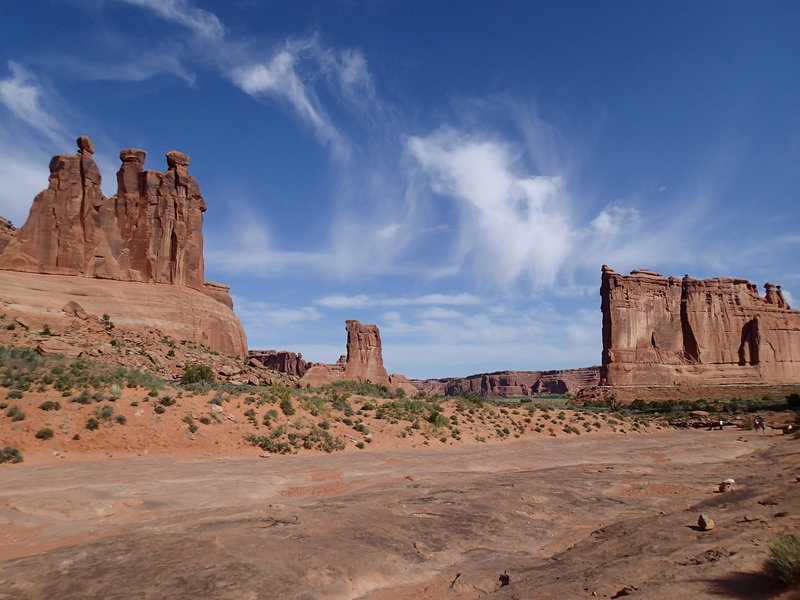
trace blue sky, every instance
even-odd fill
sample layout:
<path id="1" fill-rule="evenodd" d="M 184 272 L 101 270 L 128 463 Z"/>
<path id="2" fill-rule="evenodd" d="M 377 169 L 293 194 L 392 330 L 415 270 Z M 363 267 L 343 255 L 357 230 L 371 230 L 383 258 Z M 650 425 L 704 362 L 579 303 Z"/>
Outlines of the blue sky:
<path id="1" fill-rule="evenodd" d="M 646 267 L 669 275 L 732 276 L 781 284 L 794 304 L 800 304 L 800 5 L 796 2 L 479 2 L 394 1 L 4 0 L 0 28 L 0 214 L 21 225 L 35 194 L 46 186 L 50 155 L 75 152 L 74 137 L 85 133 L 94 139 L 107 195 L 113 195 L 120 148 L 145 148 L 148 168 L 164 170 L 167 149 L 186 151 L 205 197 L 206 278 L 230 284 L 252 348 L 291 349 L 314 361 L 333 362 L 344 352 L 346 318 L 379 324 L 387 369 L 414 377 L 458 376 L 503 369 L 547 369 L 586 366 L 600 361 L 599 275 L 604 262 L 619 272 Z"/>

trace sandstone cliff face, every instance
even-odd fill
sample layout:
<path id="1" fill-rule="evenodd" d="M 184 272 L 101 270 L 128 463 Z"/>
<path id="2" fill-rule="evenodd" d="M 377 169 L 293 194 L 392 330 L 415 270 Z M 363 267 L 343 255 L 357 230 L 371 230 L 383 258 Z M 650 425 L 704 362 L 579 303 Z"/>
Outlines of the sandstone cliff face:
<path id="1" fill-rule="evenodd" d="M 420 391 L 430 395 L 449 395 L 456 396 L 469 392 L 489 397 L 522 397 L 540 394 L 573 394 L 584 388 L 597 386 L 599 382 L 599 366 L 585 368 L 547 371 L 504 371 L 472 375 L 464 378 L 451 378 L 420 380 L 410 380 L 411 384 Z"/>
<path id="2" fill-rule="evenodd" d="M 602 385 L 662 385 L 678 383 L 788 383 L 800 381 L 800 311 L 790 309 L 777 285 L 766 284 L 766 297 L 759 296 L 755 285 L 741 279 L 723 278 L 696 280 L 686 276 L 682 279 L 662 276 L 647 270 L 634 271 L 626 277 L 603 266 L 601 289 L 603 321 Z"/>
<path id="3" fill-rule="evenodd" d="M 0 253 L 2 253 L 7 244 L 16 233 L 16 229 L 9 221 L 4 218 L 0 217 Z"/>
<path id="4" fill-rule="evenodd" d="M 0 269 L 39 273 L 71 275 L 128 281 L 171 283 L 203 290 L 203 264 L 202 213 L 207 208 L 195 179 L 188 175 L 189 158 L 180 152 L 167 152 L 168 169 L 165 173 L 143 170 L 145 151 L 135 149 L 123 150 L 120 154 L 122 165 L 117 175 L 118 193 L 109 199 L 100 190 L 101 177 L 93 158 L 94 146 L 87 136 L 78 139 L 77 155 L 57 155 L 51 160 L 49 187 L 36 197 L 27 220 L 0 256 Z"/>
<path id="5" fill-rule="evenodd" d="M 150 286 L 146 289 L 127 286 L 109 286 L 109 300 L 100 310 L 123 323 L 132 311 L 130 304 L 143 298 L 152 311 L 140 311 L 130 323 L 130 329 L 145 329 L 157 322 L 166 335 L 202 343 L 221 353 L 246 355 L 247 343 L 241 326 L 233 310 L 228 286 L 204 281 L 202 222 L 206 206 L 195 179 L 188 174 L 189 157 L 175 150 L 167 153 L 168 170 L 163 173 L 143 169 L 145 151 L 133 149 L 120 151 L 121 167 L 117 175 L 118 193 L 110 198 L 104 196 L 100 188 L 101 176 L 93 159 L 94 145 L 88 137 L 80 136 L 77 155 L 57 155 L 51 160 L 49 186 L 35 198 L 27 222 L 12 235 L 0 235 L 8 243 L 0 247 L 0 270 L 20 274 L 15 280 L 38 290 L 51 289 L 61 302 L 67 294 L 75 294 L 82 303 L 81 286 L 94 290 L 99 299 L 104 292 L 86 280 L 114 280 L 121 283 L 137 283 Z M 64 302 L 56 306 L 44 299 L 28 301 L 29 309 L 58 311 Z M 78 281 L 40 278 L 45 275 L 73 277 Z M 205 331 L 190 331 L 191 327 L 212 328 Z M 24 274 L 35 275 L 41 279 L 25 278 Z M 16 296 L 23 294 L 17 285 Z M 11 297 L 10 305 L 19 304 Z"/>
<path id="6" fill-rule="evenodd" d="M 305 375 L 311 365 L 302 358 L 302 354 L 288 351 L 264 350 L 255 350 L 249 352 L 249 357 L 257 360 L 266 367 L 280 372 L 299 377 Z"/>

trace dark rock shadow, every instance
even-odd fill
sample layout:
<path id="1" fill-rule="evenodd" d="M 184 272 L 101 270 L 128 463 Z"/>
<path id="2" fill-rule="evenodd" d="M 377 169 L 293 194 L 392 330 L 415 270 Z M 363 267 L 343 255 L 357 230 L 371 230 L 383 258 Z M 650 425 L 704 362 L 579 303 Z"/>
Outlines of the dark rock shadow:
<path id="1" fill-rule="evenodd" d="M 713 595 L 730 598 L 739 598 L 745 600 L 766 600 L 772 598 L 785 590 L 785 587 L 778 583 L 773 579 L 761 573 L 734 572 L 724 577 L 714 580 L 709 580 L 709 592 Z"/>

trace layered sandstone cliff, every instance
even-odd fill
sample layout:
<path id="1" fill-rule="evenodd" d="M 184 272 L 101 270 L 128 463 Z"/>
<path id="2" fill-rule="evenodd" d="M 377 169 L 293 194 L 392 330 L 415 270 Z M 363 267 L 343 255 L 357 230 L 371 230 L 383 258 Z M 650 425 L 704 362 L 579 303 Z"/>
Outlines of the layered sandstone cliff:
<path id="1" fill-rule="evenodd" d="M 16 228 L 9 221 L 4 218 L 0 217 L 0 253 L 2 253 L 7 244 L 16 233 Z"/>
<path id="2" fill-rule="evenodd" d="M 94 145 L 88 137 L 80 136 L 77 155 L 56 155 L 50 162 L 49 186 L 35 198 L 27 222 L 10 237 L 0 253 L 0 270 L 20 273 L 14 281 L 50 292 L 59 298 L 74 293 L 81 297 L 80 284 L 62 277 L 72 277 L 94 290 L 97 286 L 85 280 L 108 280 L 149 286 L 147 291 L 135 287 L 115 285 L 102 312 L 124 321 L 134 298 L 147 297 L 152 307 L 161 306 L 170 314 L 147 311 L 131 322 L 132 329 L 145 329 L 158 322 L 166 334 L 206 344 L 220 353 L 242 355 L 247 353 L 246 337 L 233 309 L 228 286 L 204 281 L 202 222 L 206 205 L 196 180 L 188 174 L 189 157 L 177 151 L 167 152 L 167 172 L 144 170 L 145 151 L 134 149 L 120 151 L 121 167 L 117 174 L 118 193 L 110 198 L 104 196 L 100 187 L 101 175 L 93 159 Z M 26 300 L 30 312 L 36 306 L 59 310 L 53 303 Z M 60 277 L 41 284 L 23 274 Z M 5 300 L 7 305 L 19 304 L 14 297 Z"/>
<path id="3" fill-rule="evenodd" d="M 603 320 L 603 344 L 601 385 L 660 385 L 682 383 L 792 383 L 800 381 L 800 311 L 790 309 L 778 285 L 766 284 L 766 296 L 760 296 L 755 285 L 743 279 L 721 278 L 698 280 L 690 278 L 665 277 L 647 270 L 632 271 L 628 276 L 618 274 L 603 265 L 601 289 Z"/>
<path id="4" fill-rule="evenodd" d="M 599 366 L 585 368 L 547 371 L 502 371 L 490 373 L 477 374 L 461 378 L 456 377 L 450 378 L 419 380 L 409 380 L 414 387 L 428 395 L 458 396 L 468 392 L 488 397 L 523 397 L 541 394 L 576 394 L 580 389 L 597 386 L 599 382 Z"/>

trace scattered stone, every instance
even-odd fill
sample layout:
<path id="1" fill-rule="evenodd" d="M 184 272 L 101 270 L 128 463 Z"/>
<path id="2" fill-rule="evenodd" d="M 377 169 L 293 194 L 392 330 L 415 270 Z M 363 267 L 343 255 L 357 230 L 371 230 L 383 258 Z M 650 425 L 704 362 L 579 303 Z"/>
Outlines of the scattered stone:
<path id="1" fill-rule="evenodd" d="M 83 353 L 82 349 L 78 348 L 60 340 L 48 338 L 38 343 L 36 350 L 39 354 L 46 356 L 48 355 L 61 354 L 68 358 L 79 358 Z"/>
<path id="2" fill-rule="evenodd" d="M 698 526 L 701 530 L 705 531 L 709 531 L 715 528 L 715 524 L 714 520 L 709 517 L 709 516 L 705 514 L 701 514 L 698 519 Z"/>
<path id="3" fill-rule="evenodd" d="M 62 311 L 69 316 L 76 317 L 82 320 L 87 320 L 89 317 L 88 313 L 85 311 L 81 305 L 74 301 L 69 301 L 62 307 Z"/>
<path id="4" fill-rule="evenodd" d="M 631 595 L 639 589 L 633 586 L 626 586 L 614 594 L 611 598 L 612 600 L 618 598 Z"/>

